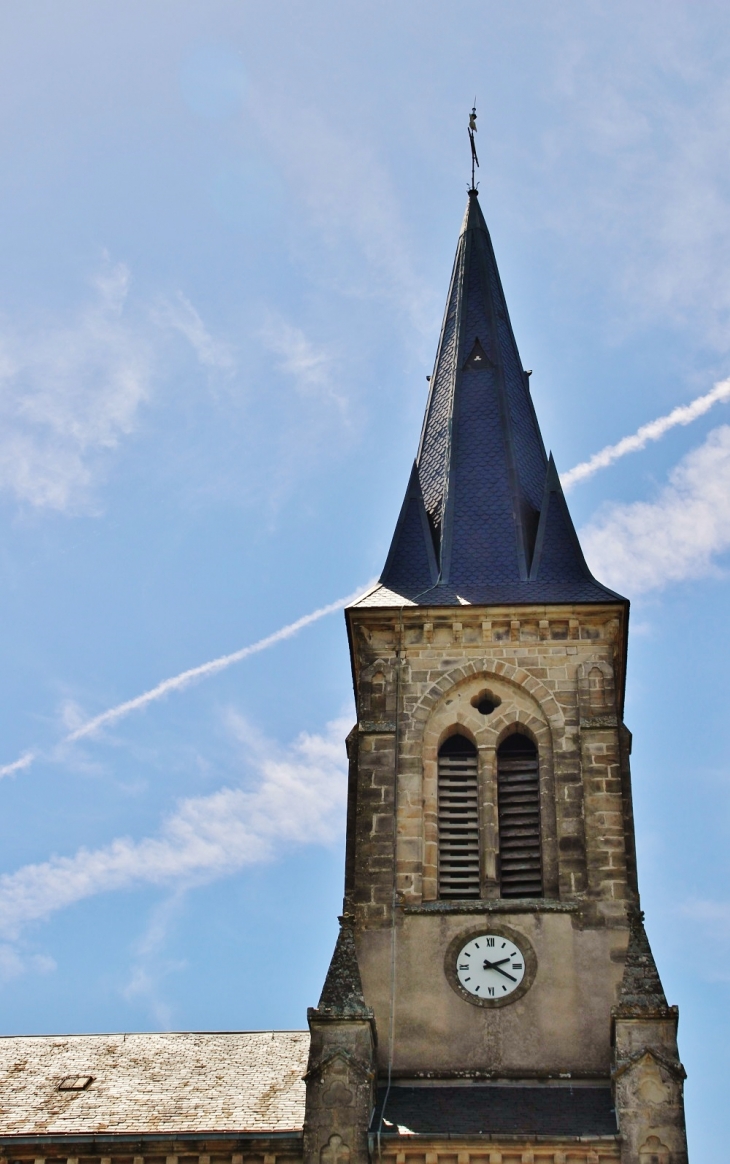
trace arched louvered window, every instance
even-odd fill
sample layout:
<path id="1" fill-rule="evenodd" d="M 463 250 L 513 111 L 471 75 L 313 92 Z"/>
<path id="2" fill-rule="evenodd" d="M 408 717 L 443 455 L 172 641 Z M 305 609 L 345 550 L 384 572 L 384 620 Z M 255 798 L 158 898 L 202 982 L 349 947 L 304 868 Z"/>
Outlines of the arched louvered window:
<path id="1" fill-rule="evenodd" d="M 517 733 L 508 737 L 498 749 L 498 807 L 499 829 L 500 879 L 501 897 L 539 897 L 543 896 L 541 846 L 539 775 L 538 754 L 534 743 L 527 736 Z"/>
<path id="2" fill-rule="evenodd" d="M 480 894 L 479 818 L 478 809 L 477 752 L 475 746 L 463 736 L 455 735 L 447 739 L 438 752 L 438 874 L 439 894 L 441 898 L 477 898 Z"/>

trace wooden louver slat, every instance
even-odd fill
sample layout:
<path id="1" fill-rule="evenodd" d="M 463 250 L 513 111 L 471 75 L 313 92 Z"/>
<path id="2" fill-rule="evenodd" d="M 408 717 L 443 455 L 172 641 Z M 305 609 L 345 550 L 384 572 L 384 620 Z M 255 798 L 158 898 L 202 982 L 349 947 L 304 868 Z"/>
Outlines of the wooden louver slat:
<path id="1" fill-rule="evenodd" d="M 515 734 L 507 739 L 498 751 L 498 808 L 501 897 L 539 897 L 543 896 L 541 848 L 539 770 L 537 750 L 529 738 L 520 734 Z"/>
<path id="2" fill-rule="evenodd" d="M 455 736 L 449 739 L 440 751 L 438 761 L 438 874 L 439 896 L 443 898 L 472 898 L 480 896 L 479 820 L 478 809 L 477 751 L 465 737 Z"/>

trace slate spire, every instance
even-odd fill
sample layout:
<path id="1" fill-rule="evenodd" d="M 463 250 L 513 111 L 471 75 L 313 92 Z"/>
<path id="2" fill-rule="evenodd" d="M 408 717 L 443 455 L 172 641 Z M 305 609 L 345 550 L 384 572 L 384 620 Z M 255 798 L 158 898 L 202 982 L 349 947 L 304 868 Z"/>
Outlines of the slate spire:
<path id="1" fill-rule="evenodd" d="M 603 602 L 624 600 L 595 581 L 587 568 L 566 504 L 554 462 L 547 457 L 512 328 L 490 237 L 475 189 L 471 189 L 458 244 L 419 448 L 378 592 L 369 599 L 389 605 L 395 595 L 423 605 L 455 605 L 461 603 Z"/>

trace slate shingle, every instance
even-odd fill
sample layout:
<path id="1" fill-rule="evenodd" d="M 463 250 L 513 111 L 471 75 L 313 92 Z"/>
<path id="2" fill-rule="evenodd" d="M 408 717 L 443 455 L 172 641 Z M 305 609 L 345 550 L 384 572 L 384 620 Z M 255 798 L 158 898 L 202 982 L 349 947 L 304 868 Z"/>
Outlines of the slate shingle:
<path id="1" fill-rule="evenodd" d="M 412 477 L 381 580 L 382 588 L 371 592 L 359 605 L 458 605 L 461 598 L 473 603 L 586 603 L 626 601 L 594 580 L 585 563 L 554 467 L 547 457 L 512 328 L 489 233 L 475 191 L 471 191 L 458 246 L 415 469 L 417 482 Z"/>
<path id="2" fill-rule="evenodd" d="M 382 1132 L 394 1134 L 399 1130 L 419 1135 L 444 1136 L 467 1136 L 484 1134 L 532 1136 L 616 1136 L 617 1126 L 611 1091 L 609 1086 L 560 1086 L 486 1085 L 458 1086 L 395 1086 L 391 1088 L 384 1114 Z M 378 1131 L 385 1092 L 384 1088 L 379 1090 L 378 1103 L 374 1113 L 372 1129 Z"/>

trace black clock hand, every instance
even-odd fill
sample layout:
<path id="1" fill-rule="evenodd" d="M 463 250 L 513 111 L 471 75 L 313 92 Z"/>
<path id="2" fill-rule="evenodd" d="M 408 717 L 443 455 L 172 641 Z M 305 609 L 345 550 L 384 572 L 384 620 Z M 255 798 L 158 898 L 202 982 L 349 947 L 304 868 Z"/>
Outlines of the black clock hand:
<path id="1" fill-rule="evenodd" d="M 485 960 L 484 965 L 484 969 L 492 969 L 511 980 L 513 982 L 517 982 L 517 979 L 500 968 L 500 966 L 496 963 L 491 963 Z"/>
<path id="2" fill-rule="evenodd" d="M 485 959 L 484 962 L 484 968 L 494 968 L 504 964 L 506 962 L 510 961 L 510 956 L 495 962 L 491 962 Z"/>

